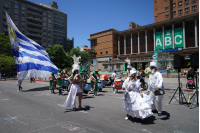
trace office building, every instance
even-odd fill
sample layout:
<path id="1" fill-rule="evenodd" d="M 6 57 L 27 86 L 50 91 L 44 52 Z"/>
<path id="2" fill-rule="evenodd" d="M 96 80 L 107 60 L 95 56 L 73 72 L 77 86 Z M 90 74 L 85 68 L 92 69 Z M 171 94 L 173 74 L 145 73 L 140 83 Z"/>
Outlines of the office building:
<path id="1" fill-rule="evenodd" d="M 66 52 L 73 48 L 74 44 L 74 38 L 69 39 L 68 37 L 67 39 L 67 14 L 60 10 L 58 10 L 58 7 L 56 2 L 52 2 L 48 5 L 41 3 L 36 3 L 25 0 L 1 0 L 0 3 L 0 13 L 1 11 L 0 20 L 0 29 L 0 33 L 4 33 L 8 35 L 7 27 L 6 18 L 4 11 L 5 9 L 15 24 L 22 33 L 26 36 L 35 41 L 39 44 L 44 48 L 48 48 L 50 46 L 55 44 L 59 44 L 62 45 Z"/>

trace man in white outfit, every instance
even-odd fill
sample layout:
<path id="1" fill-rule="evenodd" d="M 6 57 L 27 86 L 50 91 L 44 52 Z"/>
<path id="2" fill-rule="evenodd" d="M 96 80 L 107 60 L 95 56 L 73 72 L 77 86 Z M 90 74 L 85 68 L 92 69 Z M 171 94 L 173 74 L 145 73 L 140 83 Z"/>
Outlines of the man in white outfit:
<path id="1" fill-rule="evenodd" d="M 149 76 L 148 87 L 149 85 L 148 92 L 149 96 L 150 94 L 150 99 L 154 100 L 153 101 L 152 110 L 153 113 L 157 112 L 155 104 L 155 100 L 157 101 L 158 111 L 158 116 L 162 116 L 162 102 L 164 95 L 155 95 L 154 93 L 156 90 L 163 89 L 164 91 L 163 80 L 161 73 L 157 71 L 158 68 L 156 62 L 152 61 L 154 62 L 150 62 L 150 66 L 149 67 L 151 70 L 151 74 Z"/>
<path id="2" fill-rule="evenodd" d="M 118 79 L 118 75 L 117 70 L 114 70 L 114 72 L 111 76 L 111 78 L 115 79 L 114 80 L 113 85 L 113 93 L 116 93 L 114 92 L 115 88 L 115 80 Z"/>

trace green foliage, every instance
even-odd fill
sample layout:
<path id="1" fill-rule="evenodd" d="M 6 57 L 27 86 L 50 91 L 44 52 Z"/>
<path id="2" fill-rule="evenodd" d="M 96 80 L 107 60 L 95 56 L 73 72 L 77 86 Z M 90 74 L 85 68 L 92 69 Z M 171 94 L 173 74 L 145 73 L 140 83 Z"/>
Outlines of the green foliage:
<path id="1" fill-rule="evenodd" d="M 0 57 L 0 66 L 1 70 L 10 70 L 10 71 L 14 69 L 15 67 L 15 63 L 13 57 L 9 56 L 4 55 L 6 54 L 1 54 Z"/>
<path id="2" fill-rule="evenodd" d="M 46 50 L 49 55 L 51 61 L 59 68 L 64 69 L 62 68 L 67 68 L 69 70 L 73 64 L 73 60 L 72 57 L 75 53 L 76 56 L 81 56 L 80 62 L 81 64 L 85 63 L 85 62 L 90 60 L 90 56 L 91 56 L 90 54 L 84 51 L 80 51 L 80 48 L 77 46 L 76 48 L 72 48 L 69 53 L 68 51 L 67 53 L 66 53 L 63 48 L 60 44 L 55 44 L 57 45 L 51 46 L 48 48 Z"/>
<path id="3" fill-rule="evenodd" d="M 10 42 L 9 37 L 4 34 L 5 33 L 0 33 L 0 53 L 3 54 L 7 55 L 8 56 L 12 56 L 12 54 Z"/>
<path id="4" fill-rule="evenodd" d="M 46 51 L 49 55 L 51 61 L 59 68 L 63 69 L 65 66 L 65 65 L 69 59 L 66 55 L 66 54 L 63 48 L 60 44 L 55 44 L 54 46 L 50 46 L 50 47 L 46 49 Z"/>

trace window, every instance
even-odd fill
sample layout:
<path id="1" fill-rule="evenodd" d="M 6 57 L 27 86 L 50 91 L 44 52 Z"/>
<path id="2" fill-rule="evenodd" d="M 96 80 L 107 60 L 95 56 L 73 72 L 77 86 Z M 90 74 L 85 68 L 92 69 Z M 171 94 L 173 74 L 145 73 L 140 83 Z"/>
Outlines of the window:
<path id="1" fill-rule="evenodd" d="M 153 43 L 153 31 L 150 31 L 150 43 Z"/>
<path id="2" fill-rule="evenodd" d="M 145 44 L 145 33 L 142 33 L 142 44 Z"/>
<path id="3" fill-rule="evenodd" d="M 15 5 L 15 9 L 19 8 L 17 7 L 19 6 Z"/>
<path id="4" fill-rule="evenodd" d="M 46 42 L 45 38 L 43 41 L 44 42 Z"/>
<path id="5" fill-rule="evenodd" d="M 22 6 L 22 10 L 25 10 L 24 6 L 23 8 Z"/>
<path id="6" fill-rule="evenodd" d="M 193 3 L 197 1 L 196 0 L 192 0 Z"/>
<path id="7" fill-rule="evenodd" d="M 16 4 L 19 2 L 15 1 Z"/>
<path id="8" fill-rule="evenodd" d="M 51 36 L 48 37 L 51 38 Z"/>
<path id="9" fill-rule="evenodd" d="M 176 3 L 174 3 L 173 2 L 172 7 L 176 7 Z"/>
<path id="10" fill-rule="evenodd" d="M 195 47 L 195 44 L 194 43 L 190 43 L 189 46 L 190 47 Z"/>
<path id="11" fill-rule="evenodd" d="M 46 16 L 46 14 L 43 15 Z"/>
<path id="12" fill-rule="evenodd" d="M 197 5 L 193 5 L 195 6 L 192 6 L 192 10 L 196 10 L 197 9 Z"/>
<path id="13" fill-rule="evenodd" d="M 169 9 L 169 6 L 167 6 L 166 5 L 165 10 Z"/>
<path id="14" fill-rule="evenodd" d="M 169 17 L 169 14 L 166 14 L 165 17 Z"/>
<path id="15" fill-rule="evenodd" d="M 46 29 L 44 29 L 44 32 L 46 32 Z"/>
<path id="16" fill-rule="evenodd" d="M 51 15 L 49 15 L 49 18 L 51 18 Z"/>
<path id="17" fill-rule="evenodd" d="M 189 11 L 189 7 L 187 7 L 186 9 L 185 7 L 185 12 L 188 12 Z"/>
<path id="18" fill-rule="evenodd" d="M 131 34 L 129 37 L 129 45 L 131 48 Z"/>
<path id="19" fill-rule="evenodd" d="M 47 24 L 42 25 L 45 27 L 46 25 Z"/>
<path id="20" fill-rule="evenodd" d="M 134 46 L 134 35 L 132 35 L 132 46 Z"/>
<path id="21" fill-rule="evenodd" d="M 52 43 L 50 42 L 52 41 L 48 40 L 49 43 Z"/>
<path id="22" fill-rule="evenodd" d="M 46 37 L 46 35 L 42 35 L 45 37 Z"/>
<path id="23" fill-rule="evenodd" d="M 167 1 L 169 0 L 164 0 Z"/>
<path id="24" fill-rule="evenodd" d="M 175 15 L 176 15 L 176 11 L 173 11 L 172 14 Z"/>
<path id="25" fill-rule="evenodd" d="M 51 33 L 51 31 L 48 32 Z"/>
<path id="26" fill-rule="evenodd" d="M 5 8 L 9 8 L 9 6 L 7 3 L 5 4 L 4 5 Z"/>
<path id="27" fill-rule="evenodd" d="M 51 28 L 50 24 L 49 27 L 50 28 Z"/>
<path id="28" fill-rule="evenodd" d="M 120 64 L 117 64 L 116 67 L 118 69 L 120 69 Z"/>
<path id="29" fill-rule="evenodd" d="M 106 51 L 106 54 L 108 54 L 108 51 Z"/>
<path id="30" fill-rule="evenodd" d="M 23 22 L 26 22 L 24 21 L 26 20 L 22 19 Z"/>
<path id="31" fill-rule="evenodd" d="M 25 28 L 25 25 L 23 23 L 22 27 Z"/>
<path id="32" fill-rule="evenodd" d="M 102 52 L 99 53 L 102 54 Z"/>
<path id="33" fill-rule="evenodd" d="M 191 38 L 189 37 L 194 37 L 194 23 L 191 23 L 186 25 L 186 29 L 187 33 L 186 31 L 186 37 Z"/>
<path id="34" fill-rule="evenodd" d="M 178 4 L 180 6 L 182 6 L 182 1 L 179 1 Z"/>
<path id="35" fill-rule="evenodd" d="M 25 14 L 22 14 L 23 17 L 25 17 Z"/>
<path id="36" fill-rule="evenodd" d="M 138 45 L 138 35 L 137 33 L 135 39 L 136 37 L 135 41 L 136 39 L 136 45 Z"/>
<path id="37" fill-rule="evenodd" d="M 17 19 L 19 18 L 15 17 L 15 21 L 19 20 Z"/>
<path id="38" fill-rule="evenodd" d="M 185 0 L 185 4 L 188 4 L 189 2 L 189 0 Z"/>
<path id="39" fill-rule="evenodd" d="M 15 15 L 19 14 L 17 13 L 19 12 L 15 11 Z"/>
<path id="40" fill-rule="evenodd" d="M 182 14 L 182 9 L 178 10 L 178 13 L 181 14 Z"/>
<path id="41" fill-rule="evenodd" d="M 44 19 L 44 22 L 46 22 L 46 19 Z"/>
<path id="42" fill-rule="evenodd" d="M 50 23 L 51 23 L 50 19 L 49 22 Z"/>

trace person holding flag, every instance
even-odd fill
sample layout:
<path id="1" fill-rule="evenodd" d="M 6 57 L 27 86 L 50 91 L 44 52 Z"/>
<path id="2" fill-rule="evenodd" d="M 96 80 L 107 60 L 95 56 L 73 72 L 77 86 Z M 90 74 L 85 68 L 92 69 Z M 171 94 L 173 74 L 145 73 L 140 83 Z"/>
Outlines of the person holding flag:
<path id="1" fill-rule="evenodd" d="M 53 70 L 57 75 L 58 69 L 51 61 L 49 57 L 47 52 L 38 44 L 34 41 L 23 35 L 18 29 L 15 25 L 5 10 L 5 12 L 7 21 L 9 37 L 11 45 L 11 47 L 17 71 L 18 83 L 17 85 L 22 89 L 21 86 L 23 80 L 26 79 L 33 77 L 48 78 L 51 74 Z"/>

